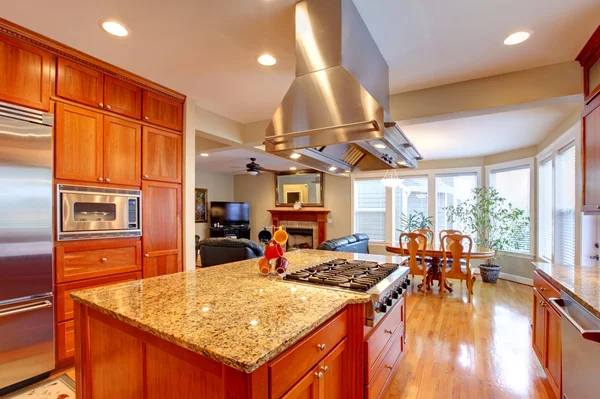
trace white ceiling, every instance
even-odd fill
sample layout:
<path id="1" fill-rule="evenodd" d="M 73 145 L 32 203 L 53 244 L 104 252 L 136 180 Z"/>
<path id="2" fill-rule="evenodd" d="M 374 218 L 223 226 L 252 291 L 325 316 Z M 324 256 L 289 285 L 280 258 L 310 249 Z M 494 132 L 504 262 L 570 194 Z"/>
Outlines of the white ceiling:
<path id="1" fill-rule="evenodd" d="M 205 170 L 214 172 L 238 174 L 246 174 L 246 164 L 251 162 L 250 158 L 256 158 L 256 162 L 266 169 L 281 171 L 287 171 L 290 167 L 295 166 L 299 170 L 307 168 L 303 165 L 293 162 L 271 155 L 259 150 L 237 149 L 231 149 L 222 151 L 209 153 L 209 157 L 196 156 L 196 169 Z"/>
<path id="2" fill-rule="evenodd" d="M 402 126 L 402 130 L 407 134 L 426 160 L 431 160 L 485 156 L 530 146 L 536 145 L 566 118 L 581 108 L 581 104 L 577 103 L 563 104 L 497 113 L 407 126 Z"/>
<path id="3" fill-rule="evenodd" d="M 195 98 L 199 106 L 242 123 L 266 119 L 271 117 L 294 77 L 294 0 L 179 0 L 172 2 L 160 0 L 105 0 L 101 1 L 65 0 L 0 0 L 2 17 Z M 466 0 L 441 1 L 429 0 L 354 0 L 390 67 L 390 87 L 392 93 L 433 86 L 564 61 L 573 60 L 600 20 L 600 0 Z M 127 39 L 110 37 L 99 29 L 99 22 L 108 18 L 120 20 L 133 32 Z M 506 47 L 501 42 L 510 32 L 530 29 L 536 31 L 530 40 L 518 46 Z M 255 60 L 265 50 L 276 56 L 278 63 L 272 68 L 261 67 Z"/>

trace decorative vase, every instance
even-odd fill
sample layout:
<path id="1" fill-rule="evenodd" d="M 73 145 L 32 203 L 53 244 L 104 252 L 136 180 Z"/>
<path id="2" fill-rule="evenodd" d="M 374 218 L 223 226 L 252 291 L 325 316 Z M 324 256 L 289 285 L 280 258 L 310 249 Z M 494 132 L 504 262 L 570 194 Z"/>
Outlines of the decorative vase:
<path id="1" fill-rule="evenodd" d="M 495 284 L 497 281 L 501 269 L 500 266 L 494 265 L 479 265 L 481 277 L 483 282 Z"/>

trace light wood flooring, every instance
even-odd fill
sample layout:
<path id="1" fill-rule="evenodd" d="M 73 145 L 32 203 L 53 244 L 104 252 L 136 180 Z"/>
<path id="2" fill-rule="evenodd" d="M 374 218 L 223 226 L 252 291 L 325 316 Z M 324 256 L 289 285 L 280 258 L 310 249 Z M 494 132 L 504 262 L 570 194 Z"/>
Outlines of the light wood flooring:
<path id="1" fill-rule="evenodd" d="M 413 283 L 409 289 L 410 295 L 407 299 L 407 351 L 385 399 L 476 398 L 553 398 L 545 388 L 546 378 L 542 368 L 531 346 L 532 287 L 502 280 L 495 284 L 483 284 L 478 276 L 472 304 L 467 304 L 467 290 L 464 282 L 454 281 L 454 292 L 441 299 L 436 282 L 434 289 L 424 298 Z M 420 283 L 420 278 L 416 277 L 414 282 Z"/>
<path id="2" fill-rule="evenodd" d="M 475 286 L 475 292 L 472 305 L 467 303 L 467 294 L 464 282 L 454 281 L 454 292 L 441 299 L 436 286 L 425 298 L 413 287 L 421 280 L 417 277 L 409 289 L 410 294 L 407 299 L 407 351 L 386 395 L 386 399 L 434 399 L 459 398 L 463 399 L 498 398 L 536 398 L 553 399 L 547 393 L 545 375 L 531 347 L 531 320 L 532 294 L 531 287 L 502 280 L 495 285 L 481 283 L 480 276 Z M 65 372 L 75 380 L 74 368 Z"/>

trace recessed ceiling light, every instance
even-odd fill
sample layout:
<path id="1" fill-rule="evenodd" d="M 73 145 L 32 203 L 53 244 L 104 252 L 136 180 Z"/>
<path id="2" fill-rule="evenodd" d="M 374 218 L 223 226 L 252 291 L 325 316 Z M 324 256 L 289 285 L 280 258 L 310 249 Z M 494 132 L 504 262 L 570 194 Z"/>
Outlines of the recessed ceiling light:
<path id="1" fill-rule="evenodd" d="M 301 154 L 295 153 L 294 153 L 290 155 L 290 158 L 293 159 L 297 159 L 301 157 Z"/>
<path id="2" fill-rule="evenodd" d="M 406 161 L 402 160 L 398 161 L 397 160 L 397 164 L 404 166 L 406 166 Z"/>
<path id="3" fill-rule="evenodd" d="M 200 155 L 203 157 L 207 157 L 210 155 L 207 153 L 201 153 Z"/>
<path id="4" fill-rule="evenodd" d="M 112 35 L 120 37 L 124 37 L 128 35 L 129 31 L 126 27 L 119 23 L 115 21 L 106 21 L 102 22 L 101 27 L 108 33 Z"/>
<path id="5" fill-rule="evenodd" d="M 337 170 L 337 167 L 333 166 L 332 166 L 329 168 L 330 169 L 328 170 L 332 172 Z"/>
<path id="6" fill-rule="evenodd" d="M 269 54 L 262 54 L 258 59 L 258 61 L 261 65 L 266 66 L 272 66 L 276 64 L 276 59 L 272 56 Z"/>
<path id="7" fill-rule="evenodd" d="M 289 168 L 289 169 L 293 171 L 297 170 L 297 168 L 293 166 Z"/>
<path id="8" fill-rule="evenodd" d="M 373 145 L 374 147 L 379 149 L 383 149 L 388 148 L 384 145 L 385 144 L 377 143 Z"/>
<path id="9" fill-rule="evenodd" d="M 515 45 L 521 43 L 525 41 L 531 36 L 532 32 L 533 31 L 520 31 L 514 33 L 510 35 L 504 40 L 504 44 L 507 45 Z"/>

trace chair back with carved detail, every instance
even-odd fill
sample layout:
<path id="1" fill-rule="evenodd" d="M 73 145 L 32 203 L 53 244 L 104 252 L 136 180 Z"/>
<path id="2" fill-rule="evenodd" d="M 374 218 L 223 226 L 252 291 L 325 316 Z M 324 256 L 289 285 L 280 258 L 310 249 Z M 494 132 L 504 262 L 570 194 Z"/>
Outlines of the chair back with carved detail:
<path id="1" fill-rule="evenodd" d="M 468 235 L 454 234 L 449 234 L 443 237 L 442 244 L 443 257 L 442 274 L 440 285 L 443 287 L 446 278 L 465 280 L 467 284 L 468 296 L 468 302 L 471 303 L 475 278 L 472 273 L 470 266 L 471 254 L 473 246 L 472 240 Z M 465 262 L 460 262 L 463 258 Z"/>
<path id="2" fill-rule="evenodd" d="M 421 234 L 426 236 L 427 240 L 427 244 L 431 247 L 433 246 L 434 237 L 434 233 L 431 229 L 419 228 L 421 229 L 416 229 L 411 232 Z"/>
<path id="3" fill-rule="evenodd" d="M 463 233 L 462 232 L 458 230 L 447 229 L 445 230 L 441 230 L 439 233 L 439 237 L 440 249 L 442 250 L 444 249 L 443 245 L 444 237 L 451 234 L 456 234 L 460 235 Z"/>
<path id="4" fill-rule="evenodd" d="M 410 274 L 414 274 L 421 275 L 426 268 L 423 264 L 425 257 L 425 252 L 427 245 L 427 238 L 425 235 L 418 233 L 403 233 L 400 235 L 401 251 L 402 256 L 409 256 L 408 265 L 410 269 Z"/>

